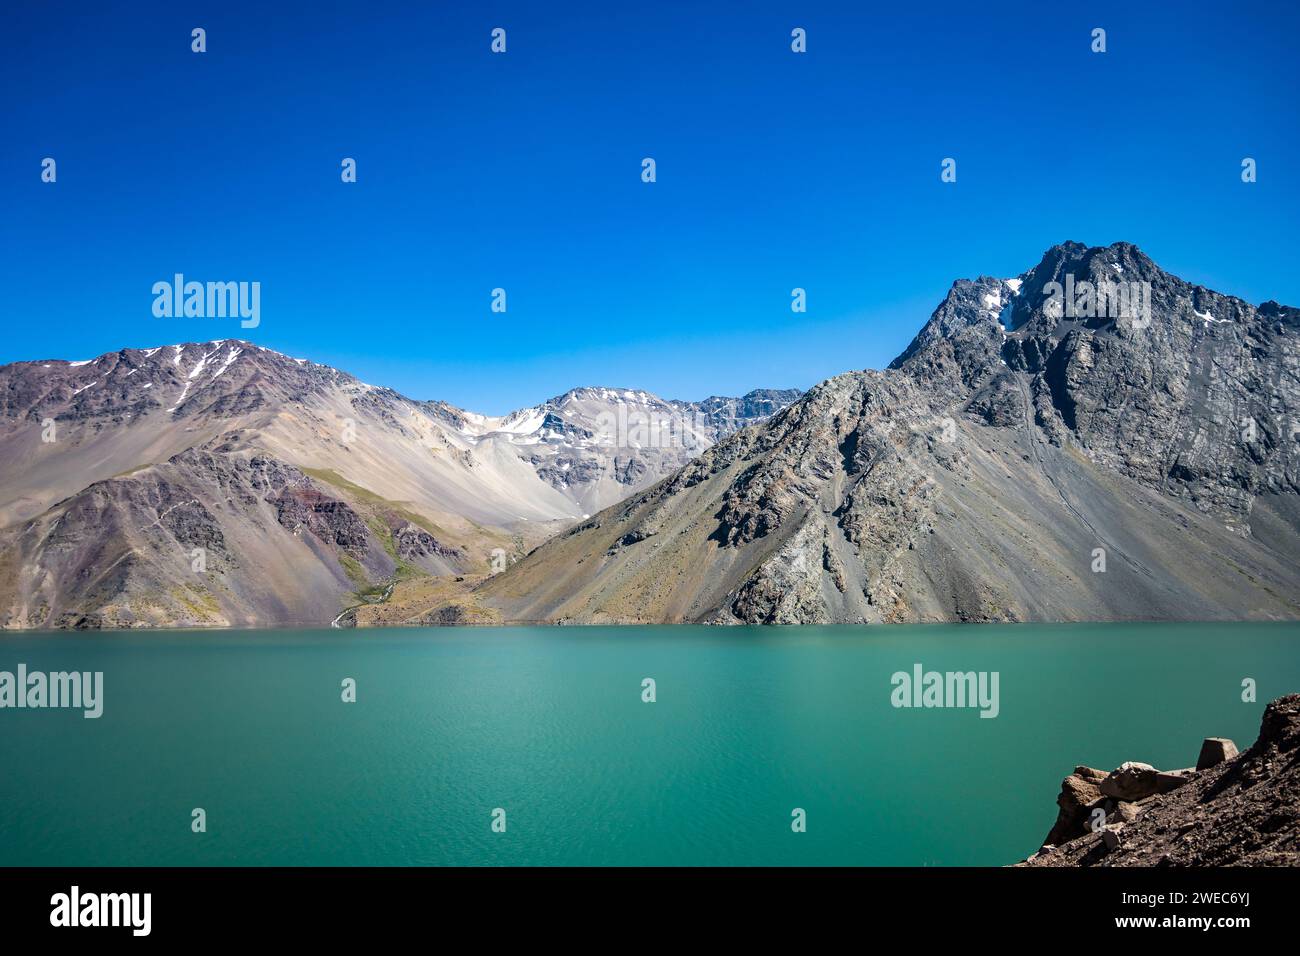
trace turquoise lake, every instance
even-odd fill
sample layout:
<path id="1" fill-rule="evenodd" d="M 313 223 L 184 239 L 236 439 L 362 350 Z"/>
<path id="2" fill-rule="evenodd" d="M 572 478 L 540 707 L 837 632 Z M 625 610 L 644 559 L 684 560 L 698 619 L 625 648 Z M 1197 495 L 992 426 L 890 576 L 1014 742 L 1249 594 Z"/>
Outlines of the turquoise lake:
<path id="1" fill-rule="evenodd" d="M 1194 764 L 1203 736 L 1231 736 L 1242 749 L 1254 741 L 1267 700 L 1300 689 L 1300 624 L 981 625 L 799 628 L 603 627 L 6 634 L 0 637 L 0 671 L 103 671 L 104 715 L 91 721 L 75 710 L 0 709 L 0 865 L 1002 865 L 1034 853 L 1053 822 L 1061 779 L 1078 763 L 1109 769 L 1128 759 L 1173 769 Z M 974 708 L 894 708 L 891 675 L 920 663 L 926 670 L 999 673 L 999 715 L 983 720 Z M 191 833 L 191 810 L 206 810 L 207 833 Z M 341 681 L 356 679 L 357 702 L 342 702 Z M 1242 679 L 1257 681 L 1257 702 L 1242 702 Z M 791 831 L 792 809 L 806 810 L 806 833 Z M 493 809 L 506 810 L 506 833 L 492 832 Z M 655 680 L 657 701 L 642 702 L 642 679 Z"/>

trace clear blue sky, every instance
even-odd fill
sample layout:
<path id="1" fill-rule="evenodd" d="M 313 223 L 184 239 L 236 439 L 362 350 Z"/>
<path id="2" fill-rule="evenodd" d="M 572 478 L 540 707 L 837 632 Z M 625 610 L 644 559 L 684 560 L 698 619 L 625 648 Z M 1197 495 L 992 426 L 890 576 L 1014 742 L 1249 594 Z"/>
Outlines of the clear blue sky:
<path id="1" fill-rule="evenodd" d="M 1294 53 L 1300 22 L 1295 3 L 907 3 L 766 3 L 533 3 L 6 3 L 0 33 L 0 360 L 89 357 L 115 348 L 234 336 L 339 367 L 406 393 L 496 414 L 584 384 L 627 385 L 682 399 L 812 383 L 850 368 L 881 367 L 902 349 L 956 277 L 1019 274 L 1056 241 L 1135 242 L 1173 273 L 1249 300 L 1300 304 L 1300 123 Z M 232 319 L 155 319 L 150 286 L 178 271 L 192 279 L 261 281 L 262 325 L 246 332 Z M 490 289 L 507 288 L 509 312 L 490 313 Z M 359 183 L 340 183 L 342 157 L 356 157 Z M 808 29 L 808 54 L 790 52 L 792 27 Z M 808 289 L 808 313 L 789 311 L 792 287 Z M 491 55 L 489 32 L 507 29 L 508 53 Z M 940 183 L 940 161 L 958 159 L 958 183 Z M 190 53 L 192 27 L 207 29 L 208 53 Z M 39 182 L 43 157 L 58 160 L 58 183 Z M 1258 160 L 1259 182 L 1240 182 L 1242 157 Z M 1090 30 L 1107 29 L 1108 53 L 1090 53 Z M 640 182 L 642 157 L 657 159 L 658 183 Z"/>

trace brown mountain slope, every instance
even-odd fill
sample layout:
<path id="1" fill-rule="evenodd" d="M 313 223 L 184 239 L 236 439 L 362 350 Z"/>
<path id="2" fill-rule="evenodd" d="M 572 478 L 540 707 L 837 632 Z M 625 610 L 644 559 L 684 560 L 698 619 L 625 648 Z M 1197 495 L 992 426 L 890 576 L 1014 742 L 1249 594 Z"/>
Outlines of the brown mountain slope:
<path id="1" fill-rule="evenodd" d="M 0 365 L 0 626 L 33 628 L 162 625 L 266 625 L 329 622 L 351 607 L 342 621 L 380 622 L 375 605 L 390 598 L 408 617 L 487 574 L 494 556 L 518 555 L 586 514 L 584 508 L 613 501 L 671 471 L 715 438 L 788 402 L 793 394 L 758 392 L 739 399 L 674 404 L 631 390 L 578 389 L 547 403 L 495 419 L 437 402 L 417 402 L 334 369 L 240 341 L 223 340 L 144 349 L 124 349 L 84 361 L 51 360 Z M 663 426 L 674 442 L 642 445 L 647 422 Z"/>
<path id="2" fill-rule="evenodd" d="M 225 443 L 188 451 L 124 477 L 97 482 L 23 525 L 7 554 L 11 569 L 0 594 L 10 611 L 9 626 L 63 627 L 257 625 L 267 623 L 321 623 L 325 611 L 332 616 L 349 596 L 371 590 L 373 583 L 413 574 L 450 574 L 466 570 L 473 563 L 465 550 L 446 545 L 433 536 L 440 531 L 402 509 L 383 506 L 371 498 L 348 493 L 265 454 Z"/>
<path id="3" fill-rule="evenodd" d="M 484 462 L 425 406 L 332 369 L 235 340 L 120 351 L 82 362 L 27 362 L 0 367 L 0 625 L 22 627 L 325 623 L 402 575 L 486 569 L 492 547 L 514 550 L 542 540 L 551 528 L 573 521 L 573 505 L 517 457 Z M 405 558 L 399 551 L 404 540 L 417 552 Z"/>

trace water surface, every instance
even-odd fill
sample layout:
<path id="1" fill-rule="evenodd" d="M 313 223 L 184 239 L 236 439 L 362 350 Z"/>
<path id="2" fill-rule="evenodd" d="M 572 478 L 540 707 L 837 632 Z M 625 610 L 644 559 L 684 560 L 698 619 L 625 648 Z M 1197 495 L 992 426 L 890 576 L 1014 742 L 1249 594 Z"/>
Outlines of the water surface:
<path id="1" fill-rule="evenodd" d="M 701 864 L 1000 865 L 1033 853 L 1053 822 L 1060 780 L 1078 762 L 1108 769 L 1130 758 L 1169 768 L 1192 765 L 1204 736 L 1229 736 L 1243 748 L 1255 739 L 1265 702 L 1300 687 L 1300 625 L 917 626 L 858 628 L 513 628 L 96 633 L 0 636 L 0 669 L 104 671 L 104 716 L 88 721 L 77 711 L 0 710 L 0 865 L 190 865 Z M 999 672 L 1000 716 L 982 720 L 974 709 L 895 709 L 890 676 L 920 662 L 927 670 Z M 190 832 L 194 807 L 207 810 L 207 833 Z M 341 702 L 341 680 L 356 679 L 358 702 Z M 1245 677 L 1258 681 L 1258 703 L 1240 700 Z M 791 832 L 792 809 L 807 811 L 807 832 Z M 656 680 L 657 702 L 643 704 L 641 681 Z M 492 810 L 505 808 L 507 832 L 492 832 Z"/>

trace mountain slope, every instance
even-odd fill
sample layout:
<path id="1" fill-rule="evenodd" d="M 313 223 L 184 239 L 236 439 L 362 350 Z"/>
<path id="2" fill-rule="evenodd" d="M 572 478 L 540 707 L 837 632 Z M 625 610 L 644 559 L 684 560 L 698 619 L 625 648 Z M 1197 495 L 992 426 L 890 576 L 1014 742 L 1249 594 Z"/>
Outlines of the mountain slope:
<path id="1" fill-rule="evenodd" d="M 428 577 L 464 578 L 487 573 L 494 554 L 519 554 L 582 516 L 585 502 L 605 504 L 652 481 L 713 441 L 706 433 L 695 446 L 619 447 L 620 434 L 593 433 L 571 459 L 594 458 L 596 479 L 621 466 L 623 480 L 564 482 L 552 477 L 565 445 L 555 439 L 577 427 L 572 405 L 557 401 L 544 415 L 528 410 L 496 420 L 365 384 L 340 371 L 239 341 L 223 340 L 146 349 L 125 349 L 90 360 L 26 362 L 0 367 L 0 624 L 9 627 L 68 627 L 325 623 L 350 606 L 376 602 L 412 580 Z M 638 392 L 673 418 L 683 417 L 677 407 Z M 601 421 L 618 419 L 612 402 Z M 585 414 L 600 415 L 599 403 L 588 403 Z"/>
<path id="2" fill-rule="evenodd" d="M 884 372 L 853 372 L 824 382 L 766 423 L 737 432 L 667 479 L 560 536 L 478 589 L 478 600 L 508 620 L 800 623 L 899 621 L 1272 618 L 1300 616 L 1300 517 L 1296 445 L 1300 312 L 1270 302 L 1257 308 L 1171 277 L 1130 244 L 1095 249 L 1069 242 L 1049 250 L 1038 266 L 1014 280 L 960 280 L 905 352 Z M 1085 289 L 1120 280 L 1148 284 L 1150 308 L 1087 313 L 1073 296 L 1066 307 L 1051 283 Z"/>

